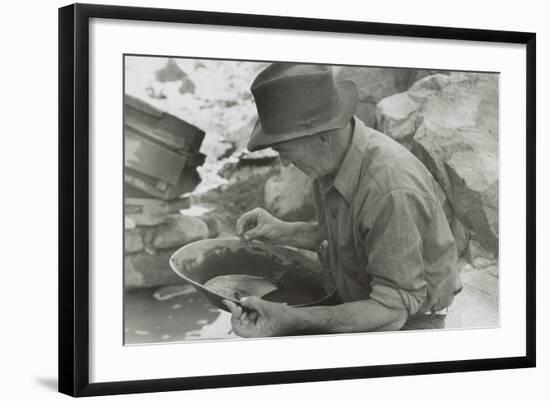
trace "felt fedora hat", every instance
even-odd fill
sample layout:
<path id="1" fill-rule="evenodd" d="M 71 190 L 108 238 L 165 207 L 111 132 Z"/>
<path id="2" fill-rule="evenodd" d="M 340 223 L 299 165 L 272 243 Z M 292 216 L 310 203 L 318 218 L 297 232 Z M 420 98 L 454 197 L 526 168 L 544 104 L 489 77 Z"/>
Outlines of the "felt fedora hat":
<path id="1" fill-rule="evenodd" d="M 284 63 L 273 63 L 262 71 L 252 83 L 251 90 L 255 100 L 258 113 L 258 118 L 247 146 L 249 151 L 253 151 L 291 140 L 346 126 L 353 116 L 356 110 L 358 99 L 358 93 L 355 83 L 351 81 L 344 81 L 336 82 L 331 67 L 324 65 Z"/>

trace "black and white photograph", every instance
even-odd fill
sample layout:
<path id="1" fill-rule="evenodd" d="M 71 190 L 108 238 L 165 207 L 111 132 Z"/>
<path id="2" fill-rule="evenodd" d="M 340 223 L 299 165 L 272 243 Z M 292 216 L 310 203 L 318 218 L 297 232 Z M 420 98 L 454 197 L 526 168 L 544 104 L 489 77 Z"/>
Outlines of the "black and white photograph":
<path id="1" fill-rule="evenodd" d="M 123 67 L 124 214 L 123 321 L 125 346 L 209 340 L 219 341 L 262 337 L 335 335 L 355 333 L 436 330 L 470 330 L 500 327 L 499 277 L 499 73 L 495 71 L 464 71 L 394 66 L 333 65 L 293 62 L 192 58 L 185 55 L 124 54 Z"/>
<path id="2" fill-rule="evenodd" d="M 445 5 L 435 0 L 376 2 L 323 2 L 231 0 L 114 0 L 79 3 L 35 0 L 9 3 L 3 22 L 3 79 L 2 228 L 2 400 L 46 400 L 106 396 L 108 400 L 279 401 L 303 400 L 332 401 L 358 396 L 370 400 L 425 400 L 430 397 L 453 401 L 545 399 L 550 372 L 548 337 L 548 269 L 550 225 L 550 188 L 544 172 L 550 171 L 550 102 L 550 27 L 543 1 L 506 2 L 466 0 Z"/>

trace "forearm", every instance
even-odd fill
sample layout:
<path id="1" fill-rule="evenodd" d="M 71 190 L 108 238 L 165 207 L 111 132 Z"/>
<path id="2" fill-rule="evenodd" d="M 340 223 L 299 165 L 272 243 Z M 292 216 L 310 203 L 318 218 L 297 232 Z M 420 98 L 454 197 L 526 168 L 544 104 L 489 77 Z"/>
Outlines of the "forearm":
<path id="1" fill-rule="evenodd" d="M 373 300 L 363 300 L 335 306 L 326 306 L 302 308 L 293 308 L 297 325 L 298 332 L 303 333 L 340 333 L 361 332 L 398 330 L 403 326 L 407 319 L 408 315 L 405 309 L 391 309 Z"/>
<path id="2" fill-rule="evenodd" d="M 285 222 L 283 233 L 278 242 L 283 245 L 287 245 L 308 250 L 317 251 L 320 240 L 319 228 L 317 223 L 295 222 Z"/>

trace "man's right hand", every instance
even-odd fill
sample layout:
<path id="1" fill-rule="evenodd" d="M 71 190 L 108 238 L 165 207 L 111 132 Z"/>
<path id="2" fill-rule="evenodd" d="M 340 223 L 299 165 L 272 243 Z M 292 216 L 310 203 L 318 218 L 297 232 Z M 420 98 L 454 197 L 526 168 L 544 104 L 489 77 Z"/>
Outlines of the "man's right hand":
<path id="1" fill-rule="evenodd" d="M 280 243 L 286 233 L 287 223 L 274 217 L 262 208 L 256 208 L 248 212 L 247 212 L 240 217 L 237 222 L 237 232 L 238 236 L 248 241 L 251 240 L 260 240 L 269 243 Z"/>

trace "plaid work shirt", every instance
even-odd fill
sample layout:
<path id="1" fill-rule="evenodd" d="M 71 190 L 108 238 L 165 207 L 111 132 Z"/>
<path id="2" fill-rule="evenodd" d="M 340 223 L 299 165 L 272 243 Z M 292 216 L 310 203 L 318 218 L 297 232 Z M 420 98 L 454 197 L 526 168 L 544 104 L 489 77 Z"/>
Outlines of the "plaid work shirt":
<path id="1" fill-rule="evenodd" d="M 406 149 L 392 139 L 377 131 L 367 127 L 355 117 L 352 140 L 336 176 L 319 178 L 313 182 L 314 202 L 318 217 L 322 248 L 320 254 L 323 264 L 330 269 L 342 302 L 372 299 L 389 308 L 406 309 L 409 315 L 440 310 L 450 305 L 461 287 L 457 270 L 457 252 L 455 242 L 445 215 L 436 195 L 434 179 L 421 162 Z"/>

